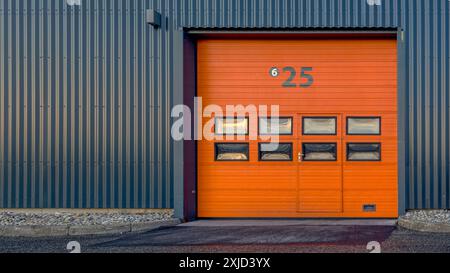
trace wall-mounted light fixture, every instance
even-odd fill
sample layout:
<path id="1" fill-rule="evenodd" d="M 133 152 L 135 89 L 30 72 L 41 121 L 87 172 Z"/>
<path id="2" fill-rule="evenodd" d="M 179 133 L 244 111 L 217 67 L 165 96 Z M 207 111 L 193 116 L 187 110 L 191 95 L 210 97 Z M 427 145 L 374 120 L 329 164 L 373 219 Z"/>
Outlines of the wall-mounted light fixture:
<path id="1" fill-rule="evenodd" d="M 382 1 L 380 0 L 367 0 L 367 4 L 370 6 L 380 6 L 382 5 Z"/>
<path id="2" fill-rule="evenodd" d="M 149 10 L 146 10 L 146 19 L 147 23 L 151 25 L 155 28 L 159 28 L 161 25 L 161 14 L 155 10 L 151 9 L 147 9 Z"/>

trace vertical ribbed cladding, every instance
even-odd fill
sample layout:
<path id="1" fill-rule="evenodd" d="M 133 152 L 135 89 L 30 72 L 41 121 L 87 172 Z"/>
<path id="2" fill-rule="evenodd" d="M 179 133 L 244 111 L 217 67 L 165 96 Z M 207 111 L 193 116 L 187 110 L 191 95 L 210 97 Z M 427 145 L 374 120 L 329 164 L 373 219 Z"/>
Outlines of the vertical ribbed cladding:
<path id="1" fill-rule="evenodd" d="M 83 1 L 81 6 L 68 7 L 65 0 L 54 1 L 46 0 L 0 1 L 0 207 L 7 208 L 168 208 L 173 206 L 172 149 L 170 134 L 170 117 L 173 74 L 173 66 L 177 65 L 173 57 L 173 37 L 176 27 L 174 18 L 178 13 L 174 8 L 178 3 L 171 1 L 119 1 Z M 145 10 L 152 7 L 163 13 L 163 26 L 156 31 L 145 23 Z"/>
<path id="2" fill-rule="evenodd" d="M 449 27 L 449 1 L 406 1 L 407 9 L 403 13 L 406 18 L 405 28 L 407 56 L 405 71 L 407 76 L 406 87 L 409 103 L 408 137 L 406 153 L 407 173 L 406 196 L 407 208 L 446 208 L 450 207 L 449 198 L 449 185 L 450 181 L 449 170 L 450 135 L 449 96 L 450 89 L 449 82 Z"/>
<path id="3" fill-rule="evenodd" d="M 437 125 L 440 129 L 438 133 L 439 137 L 438 147 L 437 148 L 440 154 L 437 160 L 439 168 L 439 190 L 440 196 L 438 196 L 439 202 L 439 207 L 450 208 L 450 143 L 450 1 L 441 1 L 437 7 L 437 11 L 440 15 L 436 23 L 439 27 L 436 36 L 436 41 L 437 47 L 435 60 L 437 64 L 435 72 L 438 76 L 437 80 L 438 84 L 437 88 L 439 92 L 439 98 L 436 99 L 437 103 L 440 107 L 437 113 L 440 118 Z"/>
<path id="4" fill-rule="evenodd" d="M 0 206 L 5 208 L 62 207 L 87 208 L 160 208 L 173 206 L 173 160 L 175 156 L 170 135 L 170 114 L 173 98 L 174 69 L 181 61 L 174 58 L 174 38 L 180 27 L 257 29 L 262 28 L 403 28 L 406 60 L 403 67 L 398 68 L 404 71 L 407 107 L 405 160 L 406 166 L 406 208 L 450 208 L 450 202 L 450 40 L 450 3 L 446 0 L 383 0 L 381 7 L 367 5 L 365 0 L 140 0 L 133 1 L 109 0 L 90 1 L 82 0 L 81 7 L 68 7 L 64 0 L 1 0 L 0 5 Z M 162 26 L 157 30 L 145 23 L 145 11 L 150 7 L 162 13 Z"/>
<path id="5" fill-rule="evenodd" d="M 5 136 L 4 123 L 5 118 L 4 116 L 5 112 L 4 91 L 4 79 L 6 72 L 5 58 L 4 47 L 4 42 L 6 38 L 4 26 L 5 15 L 5 10 L 4 1 L 1 1 L 0 4 L 0 206 L 4 207 L 5 178 L 5 172 L 6 164 L 5 160 L 6 154 L 4 143 L 5 141 L 4 134 Z"/>
<path id="6" fill-rule="evenodd" d="M 3 26 L 4 25 L 3 21 L 5 17 L 4 14 L 4 3 L 0 1 L 0 206 L 3 206 L 3 190 L 1 190 L 4 186 L 4 164 L 3 162 L 5 154 L 4 147 L 4 131 L 3 127 L 4 121 L 4 104 L 3 100 L 4 92 L 4 88 L 3 86 L 4 80 L 3 80 L 5 72 L 4 63 L 3 42 L 5 38 Z"/>
<path id="7" fill-rule="evenodd" d="M 441 11 L 444 11 L 441 17 L 442 31 L 442 35 L 440 39 L 440 62 L 439 73 L 441 77 L 441 91 L 442 93 L 441 110 L 444 114 L 441 120 L 441 144 L 442 146 L 441 163 L 442 203 L 442 207 L 450 208 L 450 1 L 444 1 L 441 4 Z"/>
<path id="8" fill-rule="evenodd" d="M 403 1 L 397 0 L 384 0 L 382 7 L 370 6 L 363 0 L 286 0 L 282 1 L 274 0 L 203 0 L 181 1 L 176 1 L 180 5 L 182 19 L 180 25 L 185 27 L 224 28 L 306 28 L 315 28 L 332 27 L 337 28 L 356 27 L 377 28 L 384 27 L 398 27 L 400 13 L 399 9 Z"/>

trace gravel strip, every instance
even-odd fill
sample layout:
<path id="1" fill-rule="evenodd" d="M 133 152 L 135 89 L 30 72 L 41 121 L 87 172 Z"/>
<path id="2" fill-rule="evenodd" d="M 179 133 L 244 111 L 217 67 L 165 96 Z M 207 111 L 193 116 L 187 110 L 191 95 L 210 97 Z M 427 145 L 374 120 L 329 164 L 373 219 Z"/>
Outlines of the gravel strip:
<path id="1" fill-rule="evenodd" d="M 127 213 L 91 213 L 87 212 L 79 213 L 62 212 L 46 213 L 19 213 L 10 211 L 0 212 L 0 226 L 69 226 L 106 225 L 129 224 L 145 223 L 149 222 L 169 220 L 173 218 L 173 210 L 156 210 L 151 212 L 139 214 Z"/>
<path id="2" fill-rule="evenodd" d="M 450 225 L 450 210 L 414 210 L 412 211 L 408 211 L 405 215 L 401 217 L 402 219 L 410 221 L 427 223 L 436 224 L 446 224 Z"/>

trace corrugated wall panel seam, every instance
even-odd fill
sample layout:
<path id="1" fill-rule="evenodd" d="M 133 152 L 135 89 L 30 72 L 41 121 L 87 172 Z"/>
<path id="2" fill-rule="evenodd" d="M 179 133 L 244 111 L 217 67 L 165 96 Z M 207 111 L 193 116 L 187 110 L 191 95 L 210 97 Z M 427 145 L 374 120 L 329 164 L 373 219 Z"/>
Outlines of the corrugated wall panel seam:
<path id="1" fill-rule="evenodd" d="M 4 189 L 4 185 L 6 170 L 5 172 L 6 165 L 5 154 L 6 156 L 4 143 L 5 139 L 4 136 L 5 132 L 4 125 L 5 119 L 4 115 L 5 103 L 4 97 L 5 93 L 4 83 L 4 79 L 6 72 L 5 59 L 6 55 L 4 51 L 4 42 L 6 38 L 4 27 L 4 22 L 5 18 L 7 18 L 4 14 L 4 4 L 3 0 L 0 4 L 0 108 L 3 110 L 0 110 L 0 189 Z M 4 190 L 0 190 L 0 206 L 4 206 L 4 199 L 3 194 Z"/>
<path id="2" fill-rule="evenodd" d="M 408 208 L 448 208 L 450 204 L 450 148 L 449 41 L 449 0 L 383 0 L 381 6 L 368 6 L 365 0 L 261 0 L 190 0 L 82 1 L 81 7 L 68 7 L 64 0 L 2 0 L 0 6 L 0 127 L 0 207 L 173 207 L 173 184 L 181 182 L 173 181 L 173 143 L 170 139 L 170 116 L 175 66 L 173 38 L 181 27 L 219 29 L 302 28 L 308 29 L 325 28 L 404 28 L 407 60 L 404 67 L 407 91 L 407 128 L 405 160 L 407 164 L 406 200 Z M 146 8 L 155 8 L 163 14 L 163 27 L 156 30 L 143 23 Z"/>

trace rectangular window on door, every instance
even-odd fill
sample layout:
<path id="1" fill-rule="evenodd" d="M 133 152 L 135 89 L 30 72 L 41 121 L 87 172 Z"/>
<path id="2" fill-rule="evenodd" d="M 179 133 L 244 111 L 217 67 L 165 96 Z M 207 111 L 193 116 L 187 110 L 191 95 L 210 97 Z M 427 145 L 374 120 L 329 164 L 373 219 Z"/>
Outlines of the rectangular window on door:
<path id="1" fill-rule="evenodd" d="M 293 121 L 292 117 L 273 117 L 271 118 L 260 118 L 259 121 L 259 134 L 262 135 L 292 135 L 293 133 L 293 125 L 292 127 Z"/>
<path id="2" fill-rule="evenodd" d="M 336 124 L 337 122 L 337 118 L 335 117 L 305 117 L 304 116 L 302 126 L 303 124 L 303 135 L 336 135 L 337 133 L 337 128 Z"/>
<path id="3" fill-rule="evenodd" d="M 381 159 L 381 144 L 379 143 L 348 143 L 347 146 L 347 160 L 350 161 L 380 161 Z"/>
<path id="4" fill-rule="evenodd" d="M 215 146 L 215 160 L 218 161 L 248 161 L 249 159 L 249 144 L 247 143 L 216 143 Z"/>
<path id="5" fill-rule="evenodd" d="M 381 118 L 379 117 L 348 117 L 347 120 L 347 134 L 350 135 L 380 135 L 381 133 Z"/>
<path id="6" fill-rule="evenodd" d="M 219 117 L 215 118 L 215 134 L 218 135 L 248 135 L 249 133 L 249 120 L 247 117 L 243 118 L 237 117 L 239 118 L 233 117 Z"/>
<path id="7" fill-rule="evenodd" d="M 293 150 L 292 147 L 292 143 L 260 143 L 259 146 L 259 160 L 262 161 L 292 161 Z"/>
<path id="8" fill-rule="evenodd" d="M 337 159 L 337 144 L 335 143 L 304 143 L 302 144 L 303 156 L 303 161 L 336 161 Z"/>

